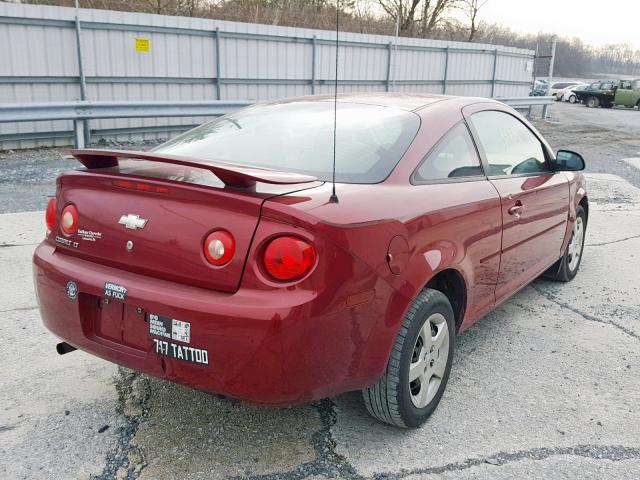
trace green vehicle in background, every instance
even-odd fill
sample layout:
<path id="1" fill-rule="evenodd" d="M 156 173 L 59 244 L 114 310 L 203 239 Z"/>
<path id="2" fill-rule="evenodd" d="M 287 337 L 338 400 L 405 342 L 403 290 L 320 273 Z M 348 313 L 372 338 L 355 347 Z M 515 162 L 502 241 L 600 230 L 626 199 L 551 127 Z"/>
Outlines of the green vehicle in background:
<path id="1" fill-rule="evenodd" d="M 616 105 L 622 105 L 631 108 L 637 106 L 640 112 L 640 79 L 636 79 L 634 80 L 622 80 L 617 88 L 615 92 L 614 103 Z"/>
<path id="2" fill-rule="evenodd" d="M 600 81 L 592 83 L 587 89 L 580 91 L 575 91 L 577 98 L 583 102 L 586 107 L 592 108 L 600 106 L 604 108 L 611 108 L 617 105 L 633 108 L 637 106 L 640 112 L 640 79 L 634 80 L 616 80 Z"/>

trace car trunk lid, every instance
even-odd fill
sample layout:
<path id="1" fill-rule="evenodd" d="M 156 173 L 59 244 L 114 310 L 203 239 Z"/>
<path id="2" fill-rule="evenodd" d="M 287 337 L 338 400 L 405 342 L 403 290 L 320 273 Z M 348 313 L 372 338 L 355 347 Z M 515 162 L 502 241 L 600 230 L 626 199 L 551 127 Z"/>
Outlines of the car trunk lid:
<path id="1" fill-rule="evenodd" d="M 244 167 L 200 165 L 197 161 L 171 158 L 156 159 L 154 155 L 137 152 L 117 152 L 118 158 L 111 151 L 74 151 L 74 155 L 90 168 L 61 176 L 58 198 L 58 217 L 65 205 L 74 204 L 78 211 L 78 232 L 68 236 L 56 225 L 53 235 L 57 248 L 65 253 L 116 268 L 172 281 L 232 293 L 238 289 L 252 238 L 259 219 L 264 199 L 319 184 L 311 177 Z M 235 254 L 228 264 L 218 267 L 211 265 L 203 255 L 203 243 L 208 234 L 220 228 L 229 231 L 235 238 Z M 121 160 L 122 156 L 144 160 Z"/>

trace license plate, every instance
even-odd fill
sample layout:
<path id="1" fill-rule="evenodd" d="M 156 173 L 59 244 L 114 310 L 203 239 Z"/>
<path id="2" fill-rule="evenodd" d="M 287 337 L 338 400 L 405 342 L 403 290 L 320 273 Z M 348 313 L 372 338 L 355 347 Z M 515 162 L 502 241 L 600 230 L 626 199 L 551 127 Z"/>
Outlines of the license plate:
<path id="1" fill-rule="evenodd" d="M 165 356 L 170 358 L 182 360 L 188 362 L 199 364 L 208 365 L 208 351 L 205 349 L 201 349 L 157 339 L 153 339 L 154 345 L 154 353 Z"/>
<path id="2" fill-rule="evenodd" d="M 171 339 L 186 343 L 190 343 L 190 323 L 155 314 L 149 314 L 149 330 L 152 335 Z"/>

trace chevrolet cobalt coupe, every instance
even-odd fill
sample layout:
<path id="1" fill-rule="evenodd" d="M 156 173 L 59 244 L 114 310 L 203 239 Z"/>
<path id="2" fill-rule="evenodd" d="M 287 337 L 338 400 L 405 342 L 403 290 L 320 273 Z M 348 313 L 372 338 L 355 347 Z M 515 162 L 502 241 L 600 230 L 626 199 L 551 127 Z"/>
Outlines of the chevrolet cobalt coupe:
<path id="1" fill-rule="evenodd" d="M 45 326 L 64 341 L 57 346 L 60 353 L 80 349 L 129 368 L 196 388 L 256 403 L 288 406 L 361 389 L 368 411 L 379 420 L 401 427 L 416 427 L 426 420 L 440 401 L 448 379 L 457 335 L 544 272 L 560 281 L 571 281 L 580 266 L 588 214 L 582 156 L 565 150 L 555 154 L 534 127 L 511 108 L 489 99 L 393 94 L 356 94 L 337 97 L 307 97 L 255 105 L 188 131 L 149 152 L 76 149 L 73 154 L 84 167 L 61 175 L 46 211 L 47 236 L 34 253 L 34 274 L 39 306 Z"/>

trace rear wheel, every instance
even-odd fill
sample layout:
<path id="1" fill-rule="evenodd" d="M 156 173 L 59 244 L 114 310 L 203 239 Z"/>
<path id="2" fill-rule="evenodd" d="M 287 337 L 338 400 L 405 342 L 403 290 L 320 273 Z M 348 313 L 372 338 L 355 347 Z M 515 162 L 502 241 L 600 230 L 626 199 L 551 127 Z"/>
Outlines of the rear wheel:
<path id="1" fill-rule="evenodd" d="M 455 336 L 455 321 L 451 304 L 445 295 L 437 290 L 425 289 L 412 303 L 405 317 L 392 350 L 385 373 L 376 384 L 363 390 L 363 398 L 367 409 L 371 415 L 381 421 L 398 427 L 409 428 L 417 427 L 426 421 L 438 405 L 447 384 L 453 356 Z"/>
<path id="2" fill-rule="evenodd" d="M 591 96 L 585 100 L 585 106 L 589 108 L 594 108 L 598 106 L 599 105 L 599 101 L 597 97 Z"/>
<path id="3" fill-rule="evenodd" d="M 563 256 L 551 269 L 550 276 L 555 279 L 563 282 L 567 282 L 573 279 L 577 273 L 582 259 L 587 221 L 585 212 L 581 205 L 576 208 L 576 220 L 574 224 L 572 234 L 566 250 Z"/>
<path id="4" fill-rule="evenodd" d="M 576 103 L 576 97 L 575 95 L 571 95 L 568 100 L 569 102 L 569 103 L 573 104 Z"/>

